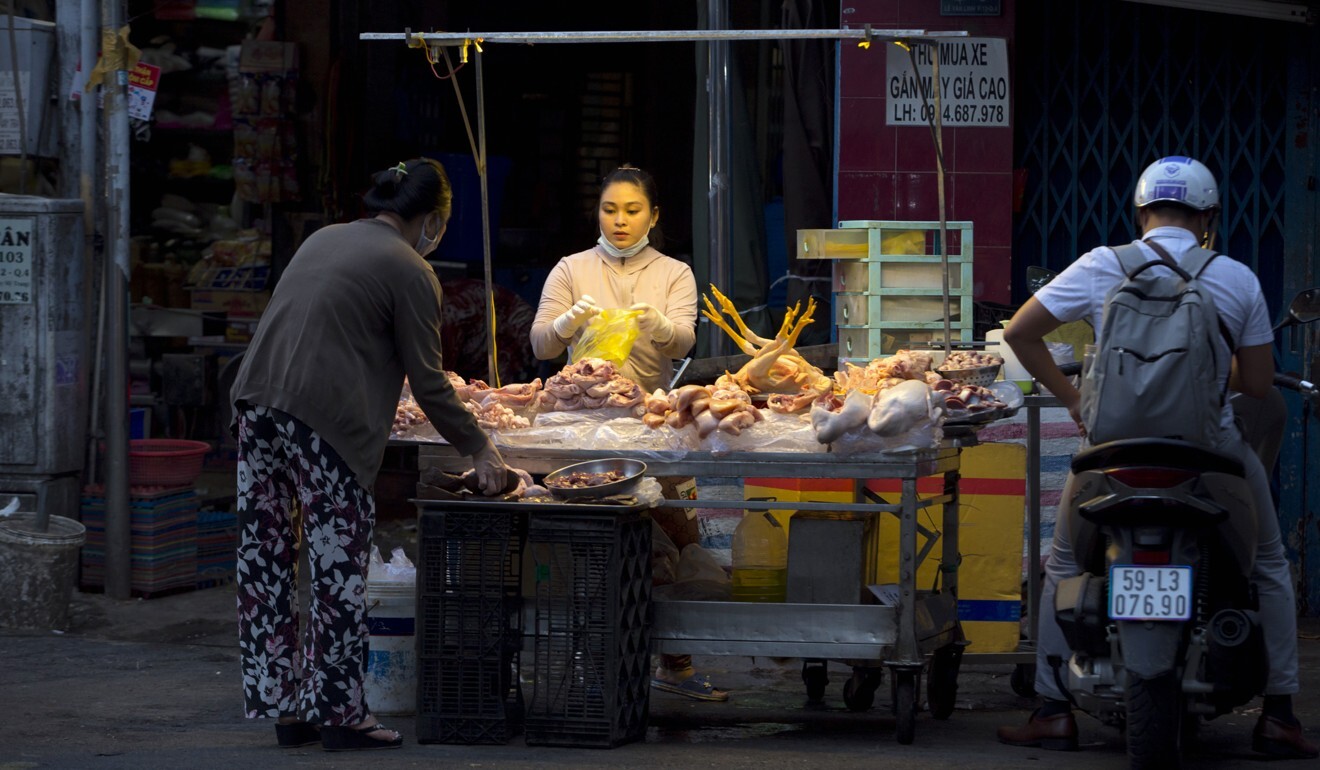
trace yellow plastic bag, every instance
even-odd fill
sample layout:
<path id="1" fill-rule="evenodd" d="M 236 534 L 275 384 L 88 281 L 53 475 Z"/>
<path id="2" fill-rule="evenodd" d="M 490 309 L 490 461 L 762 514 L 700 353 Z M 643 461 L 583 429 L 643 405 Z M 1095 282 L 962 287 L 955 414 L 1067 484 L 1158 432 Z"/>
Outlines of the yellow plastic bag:
<path id="1" fill-rule="evenodd" d="M 572 361 L 576 362 L 584 358 L 598 358 L 613 362 L 620 367 L 627 361 L 639 332 L 637 320 L 642 312 L 621 308 L 607 308 L 591 319 L 583 330 L 579 340 L 573 349 Z"/>

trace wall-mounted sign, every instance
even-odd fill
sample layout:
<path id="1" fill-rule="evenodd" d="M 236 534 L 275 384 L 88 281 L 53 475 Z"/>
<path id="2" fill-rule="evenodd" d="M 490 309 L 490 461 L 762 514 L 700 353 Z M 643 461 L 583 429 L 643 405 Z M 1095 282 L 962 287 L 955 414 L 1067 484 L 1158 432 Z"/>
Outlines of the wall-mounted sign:
<path id="1" fill-rule="evenodd" d="M 0 304 L 27 304 L 33 302 L 33 278 L 32 239 L 34 222 L 33 218 L 0 218 Z"/>
<path id="2" fill-rule="evenodd" d="M 1006 41 L 1001 38 L 965 38 L 940 41 L 938 47 L 940 74 L 941 121 L 944 126 L 1008 126 L 1010 117 L 1009 73 Z M 934 102 L 932 75 L 936 48 L 928 45 L 914 46 L 911 54 L 898 46 L 887 46 L 886 95 L 887 99 L 886 124 L 892 126 L 925 125 L 933 118 Z"/>
<path id="3" fill-rule="evenodd" d="M 940 0 L 941 16 L 1001 16 L 1001 0 Z"/>

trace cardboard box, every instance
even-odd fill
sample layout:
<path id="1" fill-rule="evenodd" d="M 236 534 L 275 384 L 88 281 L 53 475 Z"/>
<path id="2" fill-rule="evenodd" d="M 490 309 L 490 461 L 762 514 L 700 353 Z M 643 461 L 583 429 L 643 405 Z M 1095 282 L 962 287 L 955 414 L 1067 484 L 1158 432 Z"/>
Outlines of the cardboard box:
<path id="1" fill-rule="evenodd" d="M 679 550 L 691 543 L 700 543 L 701 538 L 696 508 L 658 508 L 652 510 L 652 517 Z M 696 478 L 680 476 L 665 476 L 656 478 L 661 487 L 663 497 L 668 500 L 697 500 Z"/>
<path id="2" fill-rule="evenodd" d="M 191 289 L 191 306 L 193 310 L 223 312 L 231 316 L 250 317 L 260 316 L 269 303 L 270 295 L 266 292 L 210 289 Z"/>
<path id="3" fill-rule="evenodd" d="M 298 70 L 299 60 L 297 43 L 276 41 L 256 41 L 248 40 L 241 45 L 239 69 L 242 73 L 284 73 Z"/>
<path id="4" fill-rule="evenodd" d="M 212 266 L 197 276 L 195 289 L 254 291 L 261 291 L 265 289 L 269 278 L 270 264 L 250 264 L 238 266 Z"/>

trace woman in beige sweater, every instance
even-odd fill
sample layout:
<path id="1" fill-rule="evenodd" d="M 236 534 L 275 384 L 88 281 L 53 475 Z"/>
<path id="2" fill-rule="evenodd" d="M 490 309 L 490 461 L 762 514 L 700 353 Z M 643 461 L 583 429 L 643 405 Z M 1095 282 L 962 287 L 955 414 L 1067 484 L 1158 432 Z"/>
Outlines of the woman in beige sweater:
<path id="1" fill-rule="evenodd" d="M 588 320 L 605 308 L 629 308 L 643 312 L 639 319 L 640 334 L 621 373 L 636 382 L 648 393 L 658 388 L 667 388 L 673 376 L 672 360 L 686 355 L 694 343 L 698 292 L 691 267 L 659 252 L 651 240 L 659 215 L 654 180 L 646 171 L 626 166 L 614 171 L 604 179 L 597 209 L 600 237 L 592 249 L 563 257 L 551 271 L 545 283 L 530 337 L 534 352 L 538 359 L 548 360 L 572 350 Z"/>
<path id="2" fill-rule="evenodd" d="M 694 344 L 698 294 L 691 267 L 659 252 L 655 228 L 660 216 L 654 180 L 648 172 L 625 165 L 604 178 L 597 208 L 600 236 L 594 248 L 562 258 L 547 277 L 531 333 L 531 343 L 538 359 L 551 359 L 572 350 L 588 320 L 605 308 L 628 308 L 639 311 L 639 335 L 621 372 L 648 392 L 667 388 L 673 376 L 672 359 L 684 356 Z M 692 668 L 690 656 L 662 655 L 651 685 L 657 689 L 705 701 L 725 701 L 729 696 Z M 664 526 L 666 532 L 679 548 L 695 539 L 695 521 L 686 526 Z"/>

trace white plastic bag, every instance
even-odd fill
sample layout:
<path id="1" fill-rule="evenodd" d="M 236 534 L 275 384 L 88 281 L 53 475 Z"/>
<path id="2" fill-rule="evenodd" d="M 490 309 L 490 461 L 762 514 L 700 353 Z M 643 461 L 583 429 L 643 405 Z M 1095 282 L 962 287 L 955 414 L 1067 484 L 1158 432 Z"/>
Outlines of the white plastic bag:
<path id="1" fill-rule="evenodd" d="M 377 546 L 373 545 L 371 550 L 368 579 L 368 584 L 389 583 L 414 583 L 416 579 L 416 569 L 401 547 L 397 547 L 393 550 L 390 562 L 384 562 Z"/>

